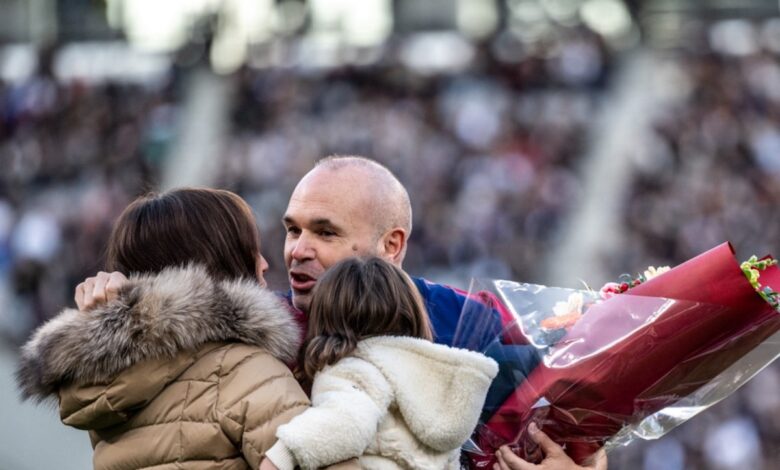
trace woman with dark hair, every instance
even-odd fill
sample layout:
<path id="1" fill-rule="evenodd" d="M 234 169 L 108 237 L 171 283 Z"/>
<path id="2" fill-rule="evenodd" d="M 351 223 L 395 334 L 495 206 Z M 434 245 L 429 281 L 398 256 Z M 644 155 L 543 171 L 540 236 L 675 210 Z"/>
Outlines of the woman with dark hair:
<path id="1" fill-rule="evenodd" d="M 227 191 L 207 189 L 181 189 L 140 198 L 128 206 L 116 222 L 108 247 L 107 268 L 130 274 L 130 280 L 120 288 L 116 299 L 86 314 L 69 308 L 37 330 L 23 349 L 17 378 L 25 398 L 59 398 L 60 415 L 65 424 L 88 431 L 95 451 L 93 462 L 96 469 L 180 468 L 258 468 L 266 451 L 275 443 L 275 430 L 308 407 L 309 401 L 286 364 L 294 363 L 302 336 L 289 310 L 275 294 L 264 289 L 263 271 L 268 267 L 260 252 L 260 237 L 250 208 L 239 196 Z"/>

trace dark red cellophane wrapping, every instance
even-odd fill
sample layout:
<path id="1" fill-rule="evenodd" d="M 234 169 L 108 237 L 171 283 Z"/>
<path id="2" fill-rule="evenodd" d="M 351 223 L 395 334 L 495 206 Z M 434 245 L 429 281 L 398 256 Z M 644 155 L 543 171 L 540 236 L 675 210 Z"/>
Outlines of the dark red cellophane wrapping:
<path id="1" fill-rule="evenodd" d="M 527 425 L 533 420 L 577 462 L 581 463 L 621 429 L 665 408 L 700 388 L 780 329 L 780 314 L 757 294 L 741 270 L 730 244 L 725 243 L 623 293 L 592 306 L 559 343 L 558 350 L 545 359 L 477 432 L 476 443 L 485 452 L 472 458 L 473 468 L 492 468 L 493 452 L 497 446 L 509 443 L 525 459 L 538 460 L 538 451 L 525 434 Z M 780 291 L 780 271 L 774 265 L 761 274 L 761 284 Z"/>

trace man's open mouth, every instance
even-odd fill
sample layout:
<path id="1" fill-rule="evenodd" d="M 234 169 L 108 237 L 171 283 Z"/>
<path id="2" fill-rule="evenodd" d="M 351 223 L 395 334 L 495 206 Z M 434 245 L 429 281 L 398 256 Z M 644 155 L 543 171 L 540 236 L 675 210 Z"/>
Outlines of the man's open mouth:
<path id="1" fill-rule="evenodd" d="M 290 275 L 290 284 L 292 289 L 297 292 L 307 292 L 311 290 L 315 285 L 317 280 L 309 275 L 301 273 L 291 272 Z"/>

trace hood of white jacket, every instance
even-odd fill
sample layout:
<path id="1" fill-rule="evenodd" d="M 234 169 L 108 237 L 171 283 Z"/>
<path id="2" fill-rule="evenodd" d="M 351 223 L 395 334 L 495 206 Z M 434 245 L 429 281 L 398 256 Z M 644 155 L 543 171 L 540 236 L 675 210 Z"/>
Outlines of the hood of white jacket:
<path id="1" fill-rule="evenodd" d="M 469 438 L 477 423 L 490 383 L 499 370 L 495 361 L 475 352 L 448 347 L 417 338 L 383 336 L 360 341 L 355 355 L 373 364 L 381 371 L 392 387 L 399 410 L 409 428 L 421 442 L 436 450 L 445 451 L 458 447 Z"/>

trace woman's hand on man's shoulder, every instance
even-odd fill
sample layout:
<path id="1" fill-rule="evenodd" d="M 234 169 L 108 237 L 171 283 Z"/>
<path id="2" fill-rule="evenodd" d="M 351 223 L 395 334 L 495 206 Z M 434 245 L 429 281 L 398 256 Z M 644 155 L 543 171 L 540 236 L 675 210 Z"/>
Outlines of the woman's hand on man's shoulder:
<path id="1" fill-rule="evenodd" d="M 128 281 L 127 277 L 123 274 L 119 272 L 113 272 L 109 273 L 100 271 L 96 276 L 89 277 L 83 282 L 77 285 L 74 298 L 79 311 L 87 311 L 116 299 L 120 290 Z"/>

